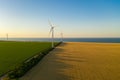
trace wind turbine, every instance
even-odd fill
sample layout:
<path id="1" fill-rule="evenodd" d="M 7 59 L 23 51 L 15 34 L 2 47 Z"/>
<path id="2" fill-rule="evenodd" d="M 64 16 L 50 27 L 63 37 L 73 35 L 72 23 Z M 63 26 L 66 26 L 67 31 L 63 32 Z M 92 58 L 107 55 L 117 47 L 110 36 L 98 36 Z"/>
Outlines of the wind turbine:
<path id="1" fill-rule="evenodd" d="M 6 35 L 6 39 L 8 40 L 8 32 Z"/>
<path id="2" fill-rule="evenodd" d="M 49 34 L 51 34 L 52 40 L 52 48 L 54 48 L 54 30 L 55 26 L 48 20 L 49 22 L 50 28 L 51 26 Z"/>
<path id="3" fill-rule="evenodd" d="M 61 31 L 61 42 L 63 42 L 63 33 Z"/>

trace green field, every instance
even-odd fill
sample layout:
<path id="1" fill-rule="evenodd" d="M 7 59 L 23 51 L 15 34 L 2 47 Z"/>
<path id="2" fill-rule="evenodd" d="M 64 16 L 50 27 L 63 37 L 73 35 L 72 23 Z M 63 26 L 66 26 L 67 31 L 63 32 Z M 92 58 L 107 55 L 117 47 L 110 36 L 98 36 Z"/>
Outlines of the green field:
<path id="1" fill-rule="evenodd" d="M 49 42 L 4 42 L 4 41 L 2 42 L 1 40 L 0 45 L 0 75 L 1 75 L 6 72 L 10 70 L 16 66 L 17 65 L 29 58 L 38 53 L 42 51 L 51 47 L 51 43 Z"/>

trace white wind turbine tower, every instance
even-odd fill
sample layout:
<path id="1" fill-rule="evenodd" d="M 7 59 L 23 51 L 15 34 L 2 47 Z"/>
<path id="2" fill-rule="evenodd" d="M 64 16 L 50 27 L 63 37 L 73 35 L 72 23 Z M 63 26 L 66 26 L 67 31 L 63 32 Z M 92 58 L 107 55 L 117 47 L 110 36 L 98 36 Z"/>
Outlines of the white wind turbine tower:
<path id="1" fill-rule="evenodd" d="M 55 26 L 49 21 L 49 24 L 51 28 L 50 29 L 49 35 L 50 33 L 52 36 L 51 35 L 52 39 L 52 48 L 54 48 L 54 30 Z"/>
<path id="2" fill-rule="evenodd" d="M 61 31 L 61 42 L 63 42 L 63 33 Z"/>
<path id="3" fill-rule="evenodd" d="M 6 35 L 7 41 L 8 39 L 8 32 Z"/>

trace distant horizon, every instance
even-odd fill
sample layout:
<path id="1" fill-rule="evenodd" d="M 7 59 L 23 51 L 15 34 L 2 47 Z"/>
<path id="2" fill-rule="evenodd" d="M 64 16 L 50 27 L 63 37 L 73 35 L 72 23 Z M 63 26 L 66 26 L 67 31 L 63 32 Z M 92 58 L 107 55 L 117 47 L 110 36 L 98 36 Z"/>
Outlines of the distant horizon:
<path id="1" fill-rule="evenodd" d="M 120 38 L 120 37 L 65 37 L 62 39 L 67 38 Z M 8 37 L 11 38 L 52 38 L 50 37 Z M 55 37 L 55 39 L 59 38 L 58 39 L 62 37 Z M 6 37 L 0 37 L 1 38 L 7 39 L 6 38 Z"/>
<path id="2" fill-rule="evenodd" d="M 54 38 L 54 42 L 61 42 L 59 41 L 68 42 L 97 42 L 110 43 L 120 43 L 120 38 L 113 37 L 115 38 L 111 37 L 113 38 L 109 37 L 105 37 L 103 38 L 104 37 L 99 38 L 101 37 L 97 38 L 89 38 L 91 37 L 87 38 L 89 37 L 85 38 L 86 37 L 82 38 L 78 37 L 80 38 L 74 38 L 76 37 L 72 38 L 68 37 L 70 38 L 61 38 L 63 39 L 59 38 Z M 7 38 L 9 39 L 5 38 L 0 38 L 0 41 L 29 41 L 27 42 L 31 41 L 35 42 L 33 41 L 37 42 L 35 41 L 40 42 L 51 42 L 52 40 L 52 38 Z"/>

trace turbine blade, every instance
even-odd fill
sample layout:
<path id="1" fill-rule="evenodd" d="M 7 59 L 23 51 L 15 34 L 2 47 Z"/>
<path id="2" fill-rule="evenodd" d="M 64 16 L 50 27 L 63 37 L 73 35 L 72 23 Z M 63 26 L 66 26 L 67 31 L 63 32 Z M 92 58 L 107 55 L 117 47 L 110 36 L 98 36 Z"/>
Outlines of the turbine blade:
<path id="1" fill-rule="evenodd" d="M 50 35 L 52 31 L 52 26 L 49 32 L 49 36 Z"/>
<path id="2" fill-rule="evenodd" d="M 52 27 L 52 24 L 50 20 L 48 20 L 50 26 Z"/>

